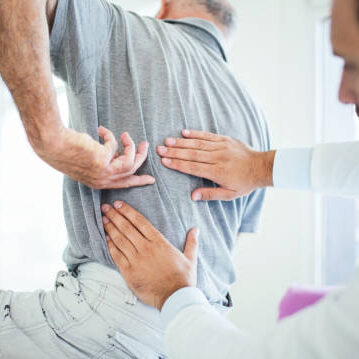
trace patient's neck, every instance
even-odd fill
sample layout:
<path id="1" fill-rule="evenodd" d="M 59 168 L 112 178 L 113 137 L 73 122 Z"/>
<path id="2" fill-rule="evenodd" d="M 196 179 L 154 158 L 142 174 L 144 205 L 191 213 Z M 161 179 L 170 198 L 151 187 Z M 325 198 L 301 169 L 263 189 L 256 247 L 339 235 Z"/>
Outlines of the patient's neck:
<path id="1" fill-rule="evenodd" d="M 207 21 L 213 23 L 227 38 L 227 34 L 222 24 L 219 23 L 213 15 L 203 10 L 203 8 L 199 6 L 198 7 L 194 6 L 174 6 L 167 11 L 161 16 L 156 18 L 161 19 L 172 19 L 177 20 L 187 18 L 199 18 Z"/>

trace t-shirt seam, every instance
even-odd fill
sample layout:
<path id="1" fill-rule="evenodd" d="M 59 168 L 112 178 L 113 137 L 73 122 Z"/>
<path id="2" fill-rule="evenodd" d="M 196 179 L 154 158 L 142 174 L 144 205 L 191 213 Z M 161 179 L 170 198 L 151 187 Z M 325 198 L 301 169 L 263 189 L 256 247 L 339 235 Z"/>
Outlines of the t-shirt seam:
<path id="1" fill-rule="evenodd" d="M 50 35 L 50 42 L 51 40 L 51 35 L 58 25 L 58 21 L 62 21 L 64 23 L 61 27 L 61 33 L 59 38 L 55 43 L 55 49 L 51 49 L 51 41 L 50 44 L 50 52 L 54 54 L 59 54 L 63 46 L 63 43 L 67 26 L 68 22 L 68 14 L 69 0 L 57 0 L 59 1 L 55 14 L 55 19 Z M 60 1 L 64 2 L 64 6 L 63 13 L 61 13 Z M 58 16 L 62 16 L 63 17 L 59 20 Z M 56 32 L 54 32 L 54 37 L 56 37 Z"/>

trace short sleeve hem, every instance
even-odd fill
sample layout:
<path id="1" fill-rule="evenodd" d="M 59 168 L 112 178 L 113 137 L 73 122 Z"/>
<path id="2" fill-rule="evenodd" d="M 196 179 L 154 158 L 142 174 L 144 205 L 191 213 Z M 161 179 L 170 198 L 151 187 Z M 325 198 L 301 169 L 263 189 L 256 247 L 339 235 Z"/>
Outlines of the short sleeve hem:
<path id="1" fill-rule="evenodd" d="M 50 37 L 50 50 L 52 54 L 57 53 L 60 51 L 61 46 L 64 35 L 66 29 L 67 19 L 68 4 L 68 0 L 58 0 L 54 23 L 53 26 Z"/>
<path id="2" fill-rule="evenodd" d="M 238 232 L 239 233 L 258 233 L 259 231 L 259 227 L 261 227 L 257 224 L 253 224 L 250 223 L 246 224 L 242 224 Z"/>

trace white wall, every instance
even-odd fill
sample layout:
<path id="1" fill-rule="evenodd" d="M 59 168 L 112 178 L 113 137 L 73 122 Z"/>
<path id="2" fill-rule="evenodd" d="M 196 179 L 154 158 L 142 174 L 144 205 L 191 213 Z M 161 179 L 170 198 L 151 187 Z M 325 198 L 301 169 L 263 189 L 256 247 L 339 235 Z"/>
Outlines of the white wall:
<path id="1" fill-rule="evenodd" d="M 313 10 L 308 0 L 234 0 L 240 15 L 240 29 L 232 45 L 230 58 L 234 70 L 251 91 L 265 111 L 272 129 L 274 146 L 305 146 L 312 145 L 316 138 L 315 109 L 315 69 L 314 46 L 315 35 Z M 233 294 L 236 305 L 232 318 L 235 323 L 254 332 L 261 332 L 275 324 L 278 302 L 288 286 L 292 283 L 314 283 L 316 274 L 315 261 L 315 225 L 316 219 L 315 202 L 313 196 L 305 193 L 281 192 L 269 192 L 264 212 L 262 233 L 250 239 L 246 238 L 241 239 L 234 258 L 238 264 L 238 282 L 233 289 Z M 117 0 L 122 5 L 145 14 L 154 14 L 160 1 L 134 0 Z M 15 283 L 4 276 L 0 280 L 2 284 Z M 17 263 L 9 263 L 5 261 L 7 265 L 16 267 Z M 30 257 L 29 262 L 34 261 L 36 257 Z M 36 285 L 42 285 L 41 278 Z"/>
<path id="2" fill-rule="evenodd" d="M 274 148 L 283 147 L 310 146 L 316 142 L 317 132 L 315 100 L 316 96 L 315 49 L 315 21 L 318 15 L 325 14 L 323 3 L 316 11 L 307 0 L 242 0 L 238 6 L 240 17 L 240 28 L 231 49 L 231 60 L 233 69 L 247 86 L 264 109 L 272 131 Z M 269 191 L 264 211 L 262 233 L 254 239 L 240 239 L 235 256 L 238 267 L 238 283 L 232 288 L 236 307 L 230 318 L 238 325 L 250 329 L 256 333 L 264 332 L 276 323 L 278 303 L 286 290 L 292 283 L 315 283 L 317 275 L 316 250 L 318 238 L 316 231 L 317 214 L 315 197 L 311 194 L 286 191 Z"/>

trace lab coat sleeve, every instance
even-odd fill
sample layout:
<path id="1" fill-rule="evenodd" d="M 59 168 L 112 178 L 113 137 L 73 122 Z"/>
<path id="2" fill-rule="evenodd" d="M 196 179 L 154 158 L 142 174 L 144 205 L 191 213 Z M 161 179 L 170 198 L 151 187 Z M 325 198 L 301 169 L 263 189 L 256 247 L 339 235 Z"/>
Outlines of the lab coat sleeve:
<path id="1" fill-rule="evenodd" d="M 274 164 L 273 175 L 274 187 L 281 188 L 303 190 L 312 190 L 323 194 L 352 197 L 359 197 L 359 141 L 357 142 L 351 142 L 319 145 L 311 149 L 286 149 L 277 151 Z"/>
<path id="2" fill-rule="evenodd" d="M 186 307 L 176 314 L 167 326 L 165 338 L 167 354 L 172 359 L 197 359 L 201 358 L 212 359 L 281 359 L 323 358 L 328 359 L 353 359 L 359 354 L 359 333 L 358 329 L 359 317 L 359 278 L 358 273 L 352 284 L 345 289 L 332 294 L 317 304 L 283 321 L 272 331 L 260 338 L 252 338 L 237 328 L 229 321 L 220 315 L 207 303 L 190 305 L 190 296 Z"/>

